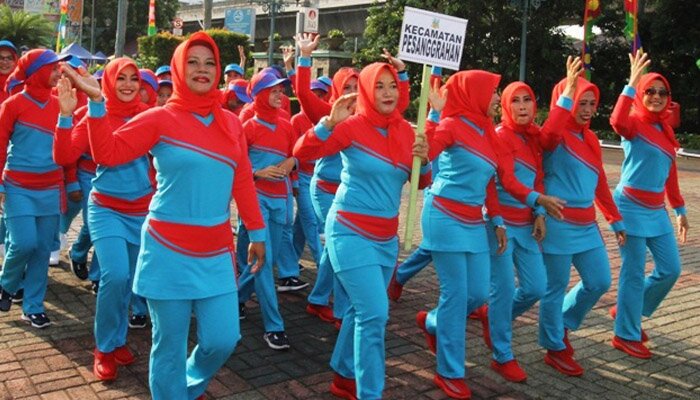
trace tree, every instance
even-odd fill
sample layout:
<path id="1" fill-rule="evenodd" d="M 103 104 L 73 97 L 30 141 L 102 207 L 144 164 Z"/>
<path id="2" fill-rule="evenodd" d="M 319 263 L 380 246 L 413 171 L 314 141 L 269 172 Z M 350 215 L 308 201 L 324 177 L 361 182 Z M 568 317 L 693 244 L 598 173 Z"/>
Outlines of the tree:
<path id="1" fill-rule="evenodd" d="M 113 54 L 116 35 L 116 13 L 118 0 L 100 0 L 95 2 L 96 32 L 100 33 L 95 37 L 96 51 L 100 50 L 107 54 Z M 130 43 L 139 37 L 147 34 L 148 22 L 148 0 L 130 0 L 128 7 L 126 38 L 126 43 Z M 156 25 L 159 30 L 170 30 L 171 22 L 175 17 L 179 4 L 178 0 L 156 0 Z M 84 15 L 91 16 L 91 1 L 85 0 L 84 5 Z M 84 38 L 90 38 L 90 24 L 85 24 Z M 109 19 L 109 26 L 104 22 Z"/>
<path id="2" fill-rule="evenodd" d="M 0 5 L 0 39 L 6 39 L 11 41 L 18 47 L 24 45 L 30 48 L 34 48 L 42 46 L 50 48 L 54 48 L 55 42 L 54 24 L 41 15 L 28 13 L 23 11 L 14 11 L 6 5 Z"/>

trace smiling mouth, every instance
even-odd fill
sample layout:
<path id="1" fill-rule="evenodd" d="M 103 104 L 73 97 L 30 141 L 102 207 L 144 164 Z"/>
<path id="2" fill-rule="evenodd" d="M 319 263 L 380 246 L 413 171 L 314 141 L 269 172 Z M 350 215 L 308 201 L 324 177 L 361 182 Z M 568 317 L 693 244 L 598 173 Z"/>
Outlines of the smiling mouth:
<path id="1" fill-rule="evenodd" d="M 196 77 L 198 78 L 194 78 L 194 81 L 201 83 L 208 83 L 210 82 L 209 78 L 203 77 Z"/>

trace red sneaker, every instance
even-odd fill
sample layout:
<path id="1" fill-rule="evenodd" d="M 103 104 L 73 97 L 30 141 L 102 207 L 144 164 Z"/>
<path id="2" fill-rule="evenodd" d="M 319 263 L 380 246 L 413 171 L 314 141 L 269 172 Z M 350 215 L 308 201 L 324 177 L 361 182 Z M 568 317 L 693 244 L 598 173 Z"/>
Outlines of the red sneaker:
<path id="1" fill-rule="evenodd" d="M 648 359 L 652 357 L 652 353 L 648 349 L 641 341 L 632 341 L 626 340 L 617 336 L 614 336 L 611 342 L 612 346 L 617 349 L 622 351 L 634 357 L 642 359 Z"/>
<path id="2" fill-rule="evenodd" d="M 356 384 L 354 379 L 346 378 L 335 372 L 333 380 L 330 386 L 330 392 L 335 396 L 343 399 L 350 400 L 357 400 L 356 388 Z"/>
<path id="3" fill-rule="evenodd" d="M 445 378 L 437 374 L 434 377 L 433 382 L 446 394 L 451 398 L 458 399 L 471 399 L 471 392 L 464 379 L 453 379 Z"/>
<path id="4" fill-rule="evenodd" d="M 309 303 L 306 308 L 306 312 L 311 315 L 316 316 L 325 322 L 333 323 L 335 320 L 332 309 L 326 305 L 318 305 Z"/>
<path id="5" fill-rule="evenodd" d="M 135 362 L 135 358 L 131 352 L 126 345 L 121 347 L 117 348 L 113 351 L 114 359 L 118 365 L 129 365 Z"/>
<path id="6" fill-rule="evenodd" d="M 487 305 L 483 305 L 471 312 L 468 316 L 469 319 L 477 320 L 481 320 L 484 318 L 488 318 L 488 310 Z"/>
<path id="7" fill-rule="evenodd" d="M 516 360 L 513 359 L 505 363 L 499 363 L 495 360 L 491 360 L 491 368 L 498 373 L 505 379 L 512 382 L 523 382 L 527 380 L 527 375 L 524 371 L 519 365 Z"/>
<path id="8" fill-rule="evenodd" d="M 569 356 L 573 356 L 575 352 L 575 351 L 570 342 L 568 336 L 568 329 L 564 329 L 564 336 L 563 341 L 566 347 L 563 351 L 565 351 Z"/>
<path id="9" fill-rule="evenodd" d="M 416 322 L 419 328 L 423 331 L 429 350 L 434 354 L 436 354 L 436 336 L 428 332 L 426 325 L 427 313 L 426 311 L 419 311 L 416 316 Z"/>
<path id="10" fill-rule="evenodd" d="M 397 282 L 396 277 L 397 270 L 398 268 L 398 264 L 394 271 L 391 280 L 389 284 L 387 292 L 390 299 L 394 301 L 398 301 L 402 294 L 403 287 L 404 286 Z"/>
<path id="11" fill-rule="evenodd" d="M 570 354 L 567 354 L 566 350 L 556 351 L 548 350 L 544 358 L 545 363 L 551 366 L 558 371 L 567 376 L 581 376 L 584 372 L 583 368 L 576 362 Z"/>
<path id="12" fill-rule="evenodd" d="M 615 320 L 617 311 L 617 306 L 615 305 L 609 309 L 609 314 L 613 320 Z M 649 341 L 649 339 L 647 335 L 643 329 L 641 329 L 641 342 L 645 343 Z"/>
<path id="13" fill-rule="evenodd" d="M 94 351 L 94 357 L 93 372 L 97 379 L 104 381 L 110 381 L 116 379 L 117 375 L 117 364 L 113 352 L 109 353 L 103 353 L 96 349 Z"/>

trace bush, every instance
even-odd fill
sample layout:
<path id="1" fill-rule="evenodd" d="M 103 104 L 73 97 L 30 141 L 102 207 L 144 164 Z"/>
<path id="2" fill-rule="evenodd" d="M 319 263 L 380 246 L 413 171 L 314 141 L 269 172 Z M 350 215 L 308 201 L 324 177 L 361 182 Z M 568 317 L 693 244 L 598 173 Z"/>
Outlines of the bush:
<path id="1" fill-rule="evenodd" d="M 32 48 L 36 48 L 40 46 L 45 46 L 51 49 L 55 47 L 56 36 L 53 24 L 41 15 L 28 13 L 23 11 L 14 11 L 5 4 L 0 7 L 0 38 L 10 40 L 18 48 L 23 45 Z"/>
<path id="2" fill-rule="evenodd" d="M 230 63 L 239 64 L 240 60 L 237 46 L 241 45 L 245 47 L 248 58 L 250 59 L 248 40 L 248 36 L 238 33 L 232 32 L 222 29 L 211 29 L 206 31 L 216 43 L 219 49 L 222 67 Z"/>
<path id="3" fill-rule="evenodd" d="M 328 31 L 327 36 L 329 39 L 338 38 L 345 38 L 345 35 L 343 31 L 338 29 L 332 29 Z"/>

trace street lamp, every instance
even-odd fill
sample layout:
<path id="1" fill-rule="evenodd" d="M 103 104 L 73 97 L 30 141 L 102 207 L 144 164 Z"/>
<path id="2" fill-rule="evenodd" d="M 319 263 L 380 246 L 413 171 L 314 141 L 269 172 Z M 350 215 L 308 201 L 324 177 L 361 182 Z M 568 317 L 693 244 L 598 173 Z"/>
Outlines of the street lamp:
<path id="1" fill-rule="evenodd" d="M 269 37 L 268 60 L 268 65 L 273 66 L 274 42 L 275 18 L 286 6 L 292 4 L 299 6 L 301 4 L 306 7 L 311 3 L 307 0 L 295 0 L 295 2 L 283 0 L 249 0 L 250 5 L 257 4 L 261 6 L 262 10 L 270 16 L 270 32 Z"/>
<path id="2" fill-rule="evenodd" d="M 528 12 L 530 4 L 536 11 L 544 0 L 511 0 L 511 3 L 515 6 L 520 6 L 522 11 L 522 20 L 521 43 L 520 69 L 519 74 L 519 80 L 524 82 L 526 75 L 526 60 L 527 38 L 527 28 Z"/>

